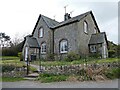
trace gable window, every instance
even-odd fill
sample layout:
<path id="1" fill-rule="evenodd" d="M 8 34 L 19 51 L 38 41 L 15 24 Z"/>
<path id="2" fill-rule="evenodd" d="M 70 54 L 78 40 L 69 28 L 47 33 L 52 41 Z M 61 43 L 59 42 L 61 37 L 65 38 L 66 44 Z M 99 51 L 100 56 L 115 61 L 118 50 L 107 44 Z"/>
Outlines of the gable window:
<path id="1" fill-rule="evenodd" d="M 68 51 L 68 44 L 67 40 L 62 40 L 60 43 L 60 53 L 67 53 Z"/>
<path id="2" fill-rule="evenodd" d="M 88 33 L 88 25 L 87 21 L 84 21 L 84 32 L 87 33 Z"/>
<path id="3" fill-rule="evenodd" d="M 44 31 L 42 27 L 40 29 L 39 27 L 38 33 L 38 37 L 42 38 L 44 33 Z"/>
<path id="4" fill-rule="evenodd" d="M 41 54 L 46 54 L 46 43 L 45 42 L 41 44 Z"/>
<path id="5" fill-rule="evenodd" d="M 96 45 L 91 45 L 90 48 L 90 52 L 96 52 Z"/>

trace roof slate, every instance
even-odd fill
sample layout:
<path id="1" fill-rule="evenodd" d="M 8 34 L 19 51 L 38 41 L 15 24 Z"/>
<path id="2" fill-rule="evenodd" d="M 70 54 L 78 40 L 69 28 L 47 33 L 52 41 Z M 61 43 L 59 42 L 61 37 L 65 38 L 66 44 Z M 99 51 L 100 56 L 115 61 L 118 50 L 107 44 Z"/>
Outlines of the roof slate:
<path id="1" fill-rule="evenodd" d="M 105 32 L 101 32 L 103 33 L 92 34 L 90 39 L 89 44 L 94 44 L 103 43 L 105 38 Z"/>
<path id="2" fill-rule="evenodd" d="M 56 21 L 43 15 L 41 15 L 41 16 L 45 22 L 48 26 L 50 28 L 51 28 L 59 24 L 60 23 Z"/>
<path id="3" fill-rule="evenodd" d="M 83 18 L 85 17 L 93 11 L 89 11 L 89 12 L 84 13 L 80 15 L 73 17 L 65 21 L 61 22 L 53 27 L 51 28 L 55 28 L 66 25 L 67 24 L 68 24 L 79 21 Z"/>
<path id="4" fill-rule="evenodd" d="M 89 12 L 84 13 L 80 15 L 73 17 L 65 21 L 59 22 L 56 21 L 43 15 L 41 15 L 41 16 L 48 26 L 48 27 L 53 29 L 67 24 L 75 22 L 80 20 L 92 12 L 93 11 L 89 11 Z"/>
<path id="5" fill-rule="evenodd" d="M 45 16 L 40 14 L 40 15 L 35 26 L 33 31 L 32 34 L 32 36 L 39 22 L 40 18 L 42 18 L 45 22 L 48 27 L 52 30 L 54 30 L 55 29 L 63 26 L 66 25 L 76 22 L 80 21 L 82 19 L 88 15 L 91 14 L 91 15 L 98 30 L 100 32 L 97 24 L 93 14 L 92 11 L 88 11 L 88 12 L 81 14 L 77 16 L 71 18 L 67 20 L 60 22 L 54 20 Z"/>
<path id="6" fill-rule="evenodd" d="M 34 48 L 38 48 L 39 46 L 37 39 L 33 37 L 27 37 L 27 42 L 29 46 L 29 47 Z"/>

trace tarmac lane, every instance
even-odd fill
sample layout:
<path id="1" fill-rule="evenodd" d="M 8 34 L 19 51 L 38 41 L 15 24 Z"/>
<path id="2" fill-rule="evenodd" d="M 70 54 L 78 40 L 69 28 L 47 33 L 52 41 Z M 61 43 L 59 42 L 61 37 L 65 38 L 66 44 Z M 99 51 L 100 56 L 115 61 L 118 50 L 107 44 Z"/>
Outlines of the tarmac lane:
<path id="1" fill-rule="evenodd" d="M 67 81 L 63 82 L 58 82 L 46 83 L 42 83 L 38 81 L 28 81 L 24 80 L 26 81 L 12 82 L 2 82 L 2 88 L 118 88 L 118 81 L 120 80 L 116 79 L 114 80 L 100 81 L 91 81 L 77 82 L 67 82 L 69 81 L 65 82 Z"/>

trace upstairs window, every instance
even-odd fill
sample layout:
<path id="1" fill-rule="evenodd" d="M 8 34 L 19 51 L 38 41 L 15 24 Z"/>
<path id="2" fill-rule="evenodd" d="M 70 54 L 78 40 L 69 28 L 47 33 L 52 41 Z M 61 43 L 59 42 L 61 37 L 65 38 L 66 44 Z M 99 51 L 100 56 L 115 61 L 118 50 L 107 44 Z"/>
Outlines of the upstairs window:
<path id="1" fill-rule="evenodd" d="M 38 33 L 38 37 L 41 38 L 42 38 L 44 33 L 44 29 L 41 27 L 40 29 L 39 27 Z"/>
<path id="2" fill-rule="evenodd" d="M 90 52 L 96 52 L 96 45 L 91 45 L 90 48 Z"/>
<path id="3" fill-rule="evenodd" d="M 85 20 L 84 22 L 84 32 L 87 33 L 88 33 L 88 24 Z"/>
<path id="4" fill-rule="evenodd" d="M 67 40 L 62 40 L 60 43 L 60 53 L 67 53 L 68 51 L 68 44 Z"/>
<path id="5" fill-rule="evenodd" d="M 46 54 L 46 43 L 45 42 L 41 44 L 41 54 Z"/>

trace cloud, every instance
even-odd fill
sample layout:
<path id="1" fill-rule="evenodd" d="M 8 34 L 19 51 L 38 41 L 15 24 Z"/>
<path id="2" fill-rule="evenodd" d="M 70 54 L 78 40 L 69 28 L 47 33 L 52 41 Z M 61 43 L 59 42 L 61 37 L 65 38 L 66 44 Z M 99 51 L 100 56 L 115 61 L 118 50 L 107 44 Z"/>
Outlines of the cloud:
<path id="1" fill-rule="evenodd" d="M 111 0 L 102 0 L 98 2 L 97 0 L 89 0 L 91 1 L 85 0 L 2 0 L 0 4 L 0 12 L 1 10 L 0 19 L 0 28 L 1 32 L 4 32 L 12 37 L 17 33 L 19 32 L 19 34 L 30 33 L 32 32 L 39 15 L 40 14 L 42 14 L 51 18 L 54 18 L 54 15 L 57 21 L 63 21 L 64 19 L 64 12 L 65 14 L 64 7 L 66 5 L 68 5 L 67 10 L 67 12 L 69 12 L 73 10 L 72 16 L 75 16 L 86 12 L 92 10 L 97 22 L 99 27 L 101 30 L 102 31 L 106 31 L 109 39 L 114 41 L 115 42 L 117 41 L 116 36 L 117 38 L 116 32 L 113 31 L 114 30 L 116 31 L 117 29 L 116 27 L 112 27 L 110 26 L 115 26 L 117 25 L 116 22 L 115 23 L 118 13 L 117 8 L 118 3 L 116 2 L 119 0 L 114 0 L 114 2 Z M 114 37 L 112 36 L 114 33 Z"/>
<path id="2" fill-rule="evenodd" d="M 115 18 L 110 21 L 103 23 L 100 24 L 100 27 L 102 28 L 100 28 L 102 32 L 106 32 L 107 37 L 109 41 L 113 41 L 114 43 L 118 44 L 118 18 Z"/>

